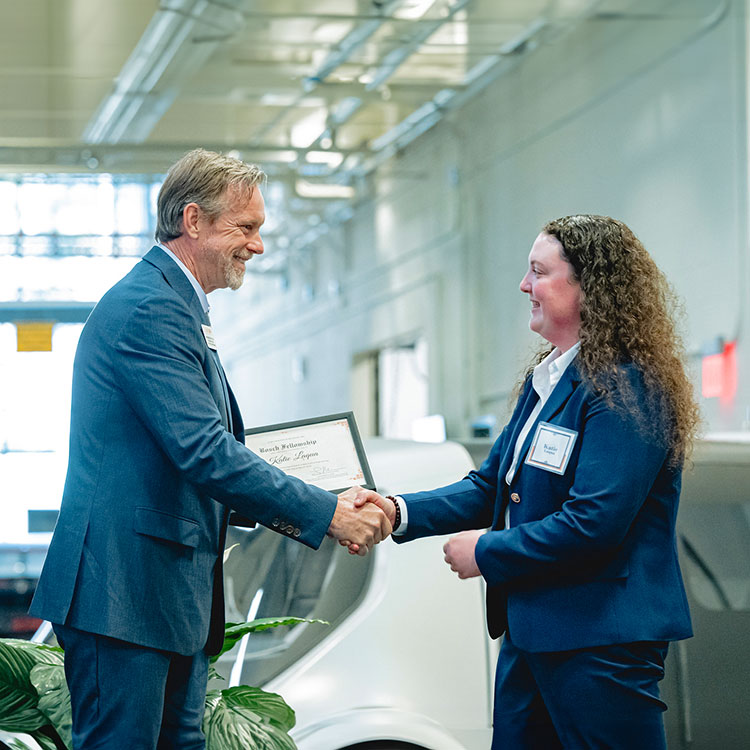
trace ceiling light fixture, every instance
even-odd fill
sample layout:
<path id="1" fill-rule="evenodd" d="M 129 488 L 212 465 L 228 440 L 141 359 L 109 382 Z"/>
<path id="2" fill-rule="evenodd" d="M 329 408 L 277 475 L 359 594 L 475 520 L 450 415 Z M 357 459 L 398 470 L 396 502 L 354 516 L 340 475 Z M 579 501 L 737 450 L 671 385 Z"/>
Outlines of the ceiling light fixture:
<path id="1" fill-rule="evenodd" d="M 304 180 L 298 179 L 295 183 L 295 190 L 299 197 L 317 199 L 350 199 L 354 197 L 355 193 L 354 187 L 347 185 L 332 183 L 314 183 Z"/>

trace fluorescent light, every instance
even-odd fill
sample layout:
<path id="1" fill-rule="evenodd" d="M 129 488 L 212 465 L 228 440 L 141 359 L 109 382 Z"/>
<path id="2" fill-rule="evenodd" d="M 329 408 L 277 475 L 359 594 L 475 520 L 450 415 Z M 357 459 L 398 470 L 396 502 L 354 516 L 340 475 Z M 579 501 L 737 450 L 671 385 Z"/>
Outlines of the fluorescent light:
<path id="1" fill-rule="evenodd" d="M 436 0 L 406 0 L 401 7 L 396 10 L 393 15 L 398 18 L 409 20 L 415 20 L 422 17 L 434 4 Z"/>
<path id="2" fill-rule="evenodd" d="M 318 164 L 324 164 L 332 168 L 338 167 L 343 161 L 343 154 L 338 152 L 324 151 L 309 151 L 306 155 L 306 159 L 309 163 Z"/>
<path id="3" fill-rule="evenodd" d="M 354 187 L 335 183 L 314 183 L 304 180 L 298 179 L 295 184 L 295 190 L 300 197 L 309 198 L 344 199 L 350 199 L 354 197 L 355 193 Z"/>
<path id="4" fill-rule="evenodd" d="M 307 148 L 313 143 L 325 129 L 327 113 L 325 109 L 319 109 L 312 112 L 308 115 L 297 122 L 291 129 L 291 143 L 294 148 Z"/>

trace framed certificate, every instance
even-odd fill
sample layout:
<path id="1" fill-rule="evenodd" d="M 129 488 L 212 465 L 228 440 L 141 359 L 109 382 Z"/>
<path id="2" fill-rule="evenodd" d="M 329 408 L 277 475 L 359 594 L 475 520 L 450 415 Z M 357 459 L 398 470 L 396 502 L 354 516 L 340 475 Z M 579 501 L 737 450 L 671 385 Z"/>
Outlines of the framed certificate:
<path id="1" fill-rule="evenodd" d="M 295 477 L 333 493 L 338 493 L 355 485 L 376 489 L 353 413 L 352 411 L 308 419 L 254 428 L 245 430 L 245 443 L 248 448 L 272 465 Z"/>

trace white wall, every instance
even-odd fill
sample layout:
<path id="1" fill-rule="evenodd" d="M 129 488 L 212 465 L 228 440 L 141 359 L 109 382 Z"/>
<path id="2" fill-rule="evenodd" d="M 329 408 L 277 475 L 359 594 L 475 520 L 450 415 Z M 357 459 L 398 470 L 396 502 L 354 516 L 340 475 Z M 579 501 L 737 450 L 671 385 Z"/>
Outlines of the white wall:
<path id="1" fill-rule="evenodd" d="M 505 418 L 507 396 L 535 340 L 527 330 L 528 304 L 517 288 L 530 246 L 544 221 L 570 213 L 605 213 L 631 225 L 687 303 L 686 342 L 693 355 L 711 338 L 739 338 L 740 391 L 731 405 L 703 400 L 707 421 L 711 428 L 739 427 L 750 404 L 749 351 L 741 332 L 747 323 L 747 155 L 745 3 L 739 0 L 725 4 L 712 0 L 646 1 L 624 4 L 643 13 L 641 18 L 592 20 L 571 32 L 548 40 L 461 110 L 454 113 L 378 171 L 350 221 L 290 261 L 288 288 L 283 292 L 276 280 L 251 276 L 241 292 L 212 295 L 222 354 L 248 423 L 260 424 L 350 408 L 350 366 L 353 354 L 425 335 L 430 348 L 431 409 L 446 416 L 449 437 L 465 437 L 473 417 L 490 410 Z M 293 358 L 307 365 L 303 382 L 292 382 Z"/>

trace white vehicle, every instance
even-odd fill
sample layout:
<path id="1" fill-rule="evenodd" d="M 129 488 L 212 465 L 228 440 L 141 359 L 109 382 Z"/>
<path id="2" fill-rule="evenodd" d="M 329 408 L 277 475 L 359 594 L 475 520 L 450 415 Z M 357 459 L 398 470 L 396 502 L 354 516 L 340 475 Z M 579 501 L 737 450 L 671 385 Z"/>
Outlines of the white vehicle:
<path id="1" fill-rule="evenodd" d="M 484 587 L 480 579 L 460 581 L 443 561 L 443 538 L 422 539 L 401 546 L 387 540 L 365 558 L 353 557 L 330 538 L 316 552 L 262 528 L 249 532 L 231 531 L 227 544 L 240 543 L 226 565 L 227 617 L 232 621 L 284 614 L 328 620 L 331 626 L 313 624 L 252 634 L 216 666 L 235 684 L 257 685 L 282 695 L 297 713 L 297 724 L 292 734 L 300 750 L 331 750 L 359 747 L 393 748 L 408 746 L 433 750 L 486 750 L 490 743 L 493 682 L 496 647 L 485 632 Z M 433 444 L 371 439 L 364 442 L 375 481 L 381 493 L 426 489 L 459 480 L 473 467 L 466 449 L 455 443 Z"/>

